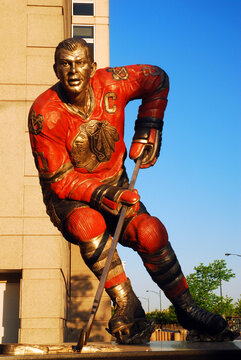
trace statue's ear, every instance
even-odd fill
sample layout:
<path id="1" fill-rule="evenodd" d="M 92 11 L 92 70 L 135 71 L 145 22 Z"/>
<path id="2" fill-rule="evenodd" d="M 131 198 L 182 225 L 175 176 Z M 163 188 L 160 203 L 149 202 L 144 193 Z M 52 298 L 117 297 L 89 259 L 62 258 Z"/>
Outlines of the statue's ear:
<path id="1" fill-rule="evenodd" d="M 59 79 L 58 72 L 57 71 L 57 67 L 55 63 L 53 66 L 53 68 L 57 78 Z"/>
<path id="2" fill-rule="evenodd" d="M 92 78 L 94 75 L 96 71 L 97 65 L 96 61 L 95 63 L 94 61 L 91 65 L 91 70 L 90 77 Z"/>

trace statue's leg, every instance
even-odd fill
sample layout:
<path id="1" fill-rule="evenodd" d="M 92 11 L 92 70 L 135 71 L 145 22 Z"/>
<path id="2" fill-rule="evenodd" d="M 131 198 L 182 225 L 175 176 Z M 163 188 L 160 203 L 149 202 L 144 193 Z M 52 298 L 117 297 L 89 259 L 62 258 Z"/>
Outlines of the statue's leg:
<path id="1" fill-rule="evenodd" d="M 115 251 L 105 285 L 105 289 L 113 302 L 114 306 L 114 313 L 109 322 L 109 332 L 116 337 L 118 342 L 123 343 L 130 343 L 137 332 L 144 330 L 145 335 L 146 334 L 147 324 L 144 311 L 139 300 L 133 292 L 129 279 L 127 279 L 120 259 L 116 250 Z M 69 214 L 65 222 L 65 231 L 71 236 L 75 243 L 79 244 L 82 256 L 85 262 L 98 279 L 101 277 L 112 240 L 106 228 L 106 224 L 102 215 L 96 210 L 86 207 L 76 209 Z M 141 342 L 139 338 L 136 343 Z M 141 343 L 146 342 L 146 335 L 144 341 Z"/>
<path id="2" fill-rule="evenodd" d="M 179 321 L 182 326 L 189 330 L 197 330 L 198 332 L 208 334 L 212 336 L 217 334 L 221 334 L 228 327 L 227 323 L 221 316 L 202 309 L 195 304 L 189 291 L 187 283 L 175 254 L 168 240 L 168 234 L 163 224 L 158 219 L 147 214 L 142 214 L 133 219 L 128 226 L 124 234 L 123 241 L 130 245 L 133 241 L 133 248 L 138 251 L 148 272 L 153 280 L 164 292 L 167 297 L 173 304 Z"/>
<path id="3" fill-rule="evenodd" d="M 65 222 L 65 230 L 80 247 L 81 254 L 86 264 L 96 276 L 99 279 L 102 273 L 111 243 L 111 237 L 107 231 L 105 221 L 102 215 L 95 210 L 88 207 L 76 209 L 69 214 Z M 105 287 L 108 288 L 126 281 L 127 279 L 120 259 L 116 251 L 115 251 L 110 269 L 106 280 Z"/>
<path id="4" fill-rule="evenodd" d="M 150 339 L 151 334 L 154 330 L 154 326 L 153 323 L 147 320 L 143 309 L 139 300 L 133 291 L 129 278 L 127 281 L 115 286 L 105 289 L 113 301 L 115 311 L 113 316 L 109 322 L 109 332 L 116 338 L 118 343 L 127 344 L 146 344 Z"/>

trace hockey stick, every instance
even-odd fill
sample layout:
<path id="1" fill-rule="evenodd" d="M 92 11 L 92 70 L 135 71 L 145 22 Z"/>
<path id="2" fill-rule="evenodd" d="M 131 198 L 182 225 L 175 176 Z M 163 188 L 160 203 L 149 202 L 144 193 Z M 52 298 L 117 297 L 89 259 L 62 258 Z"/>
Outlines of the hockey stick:
<path id="1" fill-rule="evenodd" d="M 128 207 L 123 205 L 120 215 L 115 232 L 113 238 L 112 242 L 106 261 L 103 272 L 101 276 L 99 284 L 96 293 L 93 303 L 90 316 L 87 324 L 86 329 L 80 329 L 79 339 L 76 346 L 73 346 L 73 350 L 79 352 L 82 350 L 83 346 L 87 344 L 90 334 L 90 333 L 96 313 L 98 309 L 103 292 L 105 283 L 113 257 L 120 235 Z M 135 166 L 130 183 L 128 189 L 133 191 L 136 180 L 141 162 L 142 156 L 137 159 Z"/>

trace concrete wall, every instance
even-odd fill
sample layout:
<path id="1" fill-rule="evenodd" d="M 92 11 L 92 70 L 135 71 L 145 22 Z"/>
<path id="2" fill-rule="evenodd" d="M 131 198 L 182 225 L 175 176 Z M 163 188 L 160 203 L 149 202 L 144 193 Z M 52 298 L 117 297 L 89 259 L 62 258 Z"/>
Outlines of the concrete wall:
<path id="1" fill-rule="evenodd" d="M 76 277 L 82 282 L 81 291 L 76 288 L 72 293 L 76 295 L 74 301 L 71 300 L 70 285 L 70 247 L 49 220 L 46 214 L 38 179 L 31 152 L 28 135 L 27 122 L 28 111 L 33 100 L 42 92 L 56 82 L 56 78 L 52 69 L 54 50 L 59 41 L 70 36 L 71 4 L 70 0 L 0 0 L 0 29 L 1 39 L 0 66 L 1 70 L 0 83 L 0 166 L 1 170 L 0 185 L 1 192 L 0 211 L 0 246 L 1 250 L 0 267 L 3 299 L 10 284 L 15 283 L 15 292 L 20 292 L 19 311 L 20 325 L 18 341 L 22 343 L 57 344 L 63 342 L 68 313 L 67 305 L 70 305 L 69 313 L 73 314 L 72 302 L 76 304 L 74 308 L 82 313 L 88 310 L 91 300 L 87 300 L 88 306 L 83 310 L 86 303 L 85 296 L 93 296 L 95 287 L 90 280 L 91 291 L 86 286 L 85 277 L 92 278 L 86 269 L 82 271 L 78 247 L 72 249 L 72 263 L 73 275 L 72 282 L 76 282 Z M 6 333 L 11 325 L 7 321 L 2 329 Z M 102 10 L 102 5 L 109 1 L 96 1 Z M 70 324 L 75 324 L 77 319 L 71 318 Z M 85 320 L 87 315 L 83 319 L 78 317 L 78 322 Z M 97 31 L 96 40 L 101 41 Z M 80 273 L 85 274 L 84 278 L 80 279 Z M 103 30 L 103 23 L 97 24 Z M 77 301 L 82 298 L 80 305 Z M 103 316 L 99 316 L 102 322 Z"/>

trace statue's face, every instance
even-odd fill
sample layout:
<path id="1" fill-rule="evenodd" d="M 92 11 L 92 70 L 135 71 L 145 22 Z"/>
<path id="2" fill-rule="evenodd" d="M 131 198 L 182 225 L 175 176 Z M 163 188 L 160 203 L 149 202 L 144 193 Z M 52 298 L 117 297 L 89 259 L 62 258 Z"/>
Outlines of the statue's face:
<path id="1" fill-rule="evenodd" d="M 88 87 L 90 78 L 94 75 L 96 68 L 96 64 L 91 62 L 88 56 L 88 49 L 80 46 L 76 50 L 72 51 L 66 50 L 62 48 L 58 51 L 56 65 L 55 63 L 54 68 L 56 75 L 60 81 L 70 100 L 73 96 L 75 97 L 79 94 L 85 94 L 86 90 Z"/>

